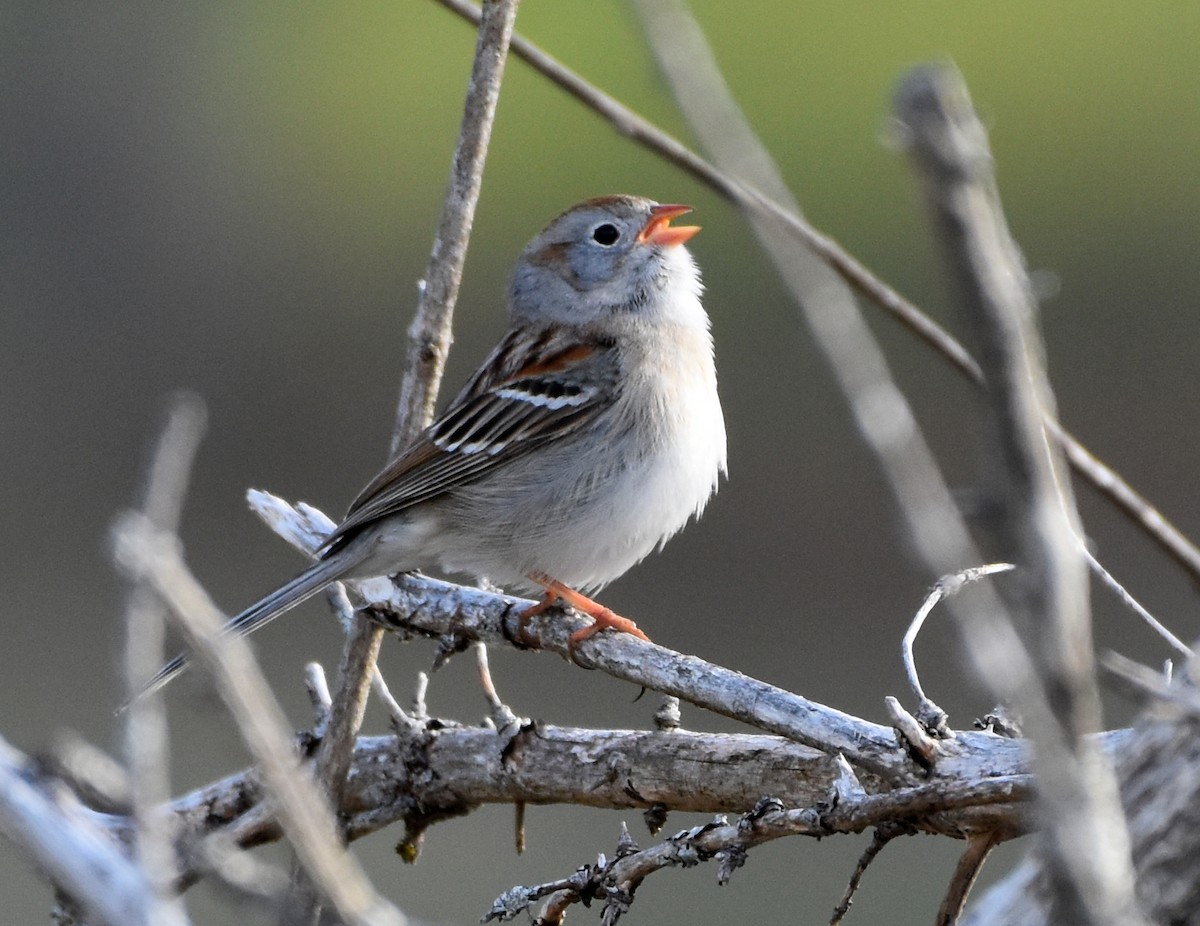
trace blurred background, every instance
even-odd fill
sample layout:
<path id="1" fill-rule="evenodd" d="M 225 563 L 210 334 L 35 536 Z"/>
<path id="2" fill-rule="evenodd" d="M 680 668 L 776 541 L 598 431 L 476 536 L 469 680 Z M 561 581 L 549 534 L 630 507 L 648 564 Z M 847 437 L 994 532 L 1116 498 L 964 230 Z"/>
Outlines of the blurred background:
<path id="1" fill-rule="evenodd" d="M 114 516 L 135 500 L 169 394 L 192 389 L 208 403 L 209 431 L 197 462 L 182 533 L 190 563 L 222 607 L 234 612 L 301 567 L 297 556 L 247 513 L 242 494 L 252 486 L 314 503 L 336 517 L 385 459 L 408 325 L 442 199 L 474 42 L 474 30 L 433 3 L 16 3 L 0 8 L 0 517 L 9 537 L 0 559 L 6 611 L 0 657 L 0 733 L 34 753 L 65 728 L 118 752 L 122 588 L 110 564 L 107 535 Z M 990 130 L 1008 217 L 1031 266 L 1057 283 L 1043 310 L 1051 372 L 1063 422 L 1193 537 L 1200 535 L 1195 489 L 1200 213 L 1200 5 L 1032 2 L 899 4 L 696 0 L 694 8 L 738 97 L 815 224 L 954 331 L 961 329 L 906 161 L 889 144 L 888 105 L 897 76 L 913 63 L 950 58 L 962 69 Z M 622 137 L 515 60 L 507 73 L 459 308 L 446 390 L 455 391 L 503 329 L 506 274 L 523 243 L 564 207 L 596 193 L 627 192 L 696 204 L 694 252 L 705 273 L 730 437 L 730 477 L 703 520 L 606 592 L 604 602 L 637 620 L 656 639 L 879 722 L 888 693 L 906 698 L 898 642 L 930 579 L 910 558 L 883 485 L 795 311 L 735 210 Z M 408 912 L 432 923 L 474 923 L 503 889 L 558 877 L 614 848 L 621 818 L 647 843 L 638 815 L 531 807 L 525 856 L 512 851 L 512 808 L 496 807 L 435 827 L 416 866 L 401 865 L 392 830 L 356 844 L 378 886 Z M 792 922 L 827 922 L 865 840 L 785 841 L 757 851 L 723 890 L 711 866 L 657 876 L 641 888 L 630 922 L 693 923 L 789 911 Z M 684 140 L 689 140 L 626 4 L 527 0 L 517 29 Z M 516 712 L 559 724 L 645 727 L 658 700 L 547 655 L 494 653 L 496 683 Z M 920 343 L 869 307 L 867 312 L 953 483 L 968 489 L 979 462 L 971 391 Z M 1079 501 L 1097 554 L 1184 640 L 1197 637 L 1196 593 L 1179 571 L 1089 489 Z M 929 923 L 961 845 L 919 836 L 890 846 L 868 875 L 849 922 Z M 170 689 L 177 793 L 243 766 L 246 756 L 206 687 L 191 678 Z M 341 636 L 321 604 L 312 604 L 256 637 L 258 652 L 298 728 L 310 723 L 300 670 L 307 659 L 335 667 Z M 961 727 L 992 706 L 962 663 L 952 629 L 935 614 L 918 647 L 926 688 Z M 0 843 L 0 890 L 8 923 L 47 923 L 50 891 L 7 843 Z M 1157 665 L 1170 654 L 1104 593 L 1095 592 L 1098 644 Z M 486 711 L 468 658 L 433 676 L 431 711 L 473 723 Z M 431 657 L 427 645 L 386 643 L 381 665 L 402 701 Z M 190 903 L 202 923 L 241 918 L 225 897 L 201 886 Z M 683 724 L 698 730 L 736 727 L 685 706 Z M 1018 844 L 989 864 L 989 881 L 1022 851 Z M 1110 724 L 1129 719 L 1129 706 L 1110 698 Z M 669 832 L 696 821 L 677 814 Z"/>

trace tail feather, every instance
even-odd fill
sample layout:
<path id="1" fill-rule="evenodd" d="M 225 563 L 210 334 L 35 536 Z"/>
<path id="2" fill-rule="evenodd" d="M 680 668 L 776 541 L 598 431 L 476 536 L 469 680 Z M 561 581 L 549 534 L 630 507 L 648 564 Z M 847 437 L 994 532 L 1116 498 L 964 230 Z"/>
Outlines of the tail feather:
<path id="1" fill-rule="evenodd" d="M 288 582 L 228 621 L 222 629 L 221 634 L 243 636 L 248 635 L 319 592 L 328 585 L 342 577 L 357 564 L 357 558 L 348 557 L 345 548 L 317 562 Z M 140 694 L 144 695 L 165 686 L 184 670 L 189 662 L 188 654 L 180 654 L 171 660 L 149 681 Z"/>

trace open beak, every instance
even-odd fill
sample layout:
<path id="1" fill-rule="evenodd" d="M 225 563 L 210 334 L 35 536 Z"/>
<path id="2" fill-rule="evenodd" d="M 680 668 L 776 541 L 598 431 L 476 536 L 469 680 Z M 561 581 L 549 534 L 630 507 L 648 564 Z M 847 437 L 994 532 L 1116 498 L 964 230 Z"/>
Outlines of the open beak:
<path id="1" fill-rule="evenodd" d="M 646 243 L 666 247 L 682 245 L 702 229 L 698 226 L 687 226 L 671 227 L 670 222 L 675 218 L 693 211 L 691 206 L 675 204 L 661 204 L 652 207 L 650 219 L 639 233 L 636 239 L 638 243 Z"/>

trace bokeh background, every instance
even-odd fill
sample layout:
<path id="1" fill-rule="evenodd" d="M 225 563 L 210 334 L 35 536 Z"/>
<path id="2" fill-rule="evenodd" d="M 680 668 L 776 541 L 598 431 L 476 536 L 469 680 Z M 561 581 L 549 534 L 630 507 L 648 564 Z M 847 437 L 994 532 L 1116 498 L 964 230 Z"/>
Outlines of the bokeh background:
<path id="1" fill-rule="evenodd" d="M 135 498 L 168 395 L 182 387 L 203 396 L 211 414 L 182 529 L 190 562 L 222 606 L 235 611 L 299 567 L 297 557 L 247 513 L 242 494 L 251 485 L 315 503 L 336 516 L 385 458 L 408 320 L 439 210 L 474 41 L 473 30 L 432 2 L 10 3 L 0 6 L 0 512 L 7 537 L 0 560 L 5 607 L 0 655 L 0 733 L 33 752 L 66 728 L 117 751 L 122 588 L 110 565 L 106 537 L 114 516 Z M 989 127 L 1010 222 L 1031 264 L 1057 283 L 1043 310 L 1052 373 L 1064 422 L 1194 537 L 1200 534 L 1195 488 L 1200 212 L 1200 5 L 1181 3 L 832 4 L 699 0 L 693 5 L 738 96 L 815 223 L 953 330 L 959 321 L 905 161 L 888 143 L 888 101 L 897 76 L 914 62 L 950 58 L 962 69 Z M 911 560 L 880 478 L 794 310 L 734 209 L 630 143 L 516 61 L 507 76 L 459 309 L 447 388 L 457 388 L 502 329 L 505 274 L 523 243 L 563 207 L 593 194 L 624 191 L 695 204 L 704 231 L 692 248 L 705 271 L 730 435 L 730 478 L 702 521 L 609 590 L 604 601 L 638 620 L 658 642 L 702 655 L 842 709 L 881 721 L 883 696 L 904 693 L 898 643 L 929 579 Z M 389 831 L 357 845 L 379 887 L 409 912 L 432 923 L 472 923 L 509 885 L 557 878 L 613 848 L 622 817 L 645 838 L 636 815 L 531 807 L 527 854 L 512 851 L 512 809 L 501 806 L 436 827 L 417 866 L 401 865 Z M 636 922 L 685 923 L 784 915 L 793 923 L 826 922 L 864 843 L 847 838 L 766 846 L 721 890 L 711 866 L 657 876 L 639 891 Z M 526 0 L 517 29 L 669 130 L 688 138 L 625 3 Z M 493 660 L 499 688 L 517 712 L 560 724 L 646 726 L 656 703 L 628 687 L 537 654 L 498 653 Z M 978 463 L 970 390 L 920 343 L 869 309 L 895 369 L 955 484 L 967 488 Z M 1159 552 L 1086 488 L 1080 498 L 1090 536 L 1103 560 L 1181 637 L 1197 636 L 1195 590 Z M 851 917 L 855 923 L 930 922 L 960 846 L 923 836 L 891 846 L 869 875 Z M 241 767 L 246 757 L 206 688 L 192 679 L 171 689 L 178 791 Z M 308 722 L 300 668 L 310 658 L 335 666 L 340 644 L 336 623 L 316 604 L 270 627 L 255 642 L 298 728 Z M 991 705 L 964 668 L 951 629 L 935 617 L 919 647 L 927 687 L 962 726 Z M 6 923 L 46 923 L 50 891 L 5 842 L 0 864 Z M 1169 654 L 1103 593 L 1096 594 L 1098 644 L 1156 664 Z M 467 658 L 433 677 L 430 709 L 469 722 L 485 711 Z M 431 658 L 428 646 L 388 644 L 382 665 L 402 696 Z M 191 900 L 200 922 L 253 921 L 216 892 L 199 887 Z M 726 722 L 685 708 L 686 726 L 730 730 Z M 986 875 L 997 877 L 1021 847 L 1005 850 Z M 1129 707 L 1110 698 L 1111 722 L 1127 720 Z"/>

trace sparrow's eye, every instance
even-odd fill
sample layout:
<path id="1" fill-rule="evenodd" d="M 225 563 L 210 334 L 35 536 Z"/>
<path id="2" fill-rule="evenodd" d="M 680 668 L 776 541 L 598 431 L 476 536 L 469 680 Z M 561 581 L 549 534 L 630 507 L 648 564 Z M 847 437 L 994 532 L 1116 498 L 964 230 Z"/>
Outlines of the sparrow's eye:
<path id="1" fill-rule="evenodd" d="M 592 239 L 599 244 L 606 247 L 613 245 L 620 239 L 620 232 L 613 224 L 607 223 L 599 225 L 592 230 Z"/>

